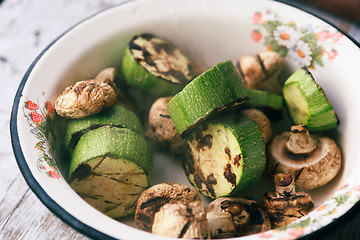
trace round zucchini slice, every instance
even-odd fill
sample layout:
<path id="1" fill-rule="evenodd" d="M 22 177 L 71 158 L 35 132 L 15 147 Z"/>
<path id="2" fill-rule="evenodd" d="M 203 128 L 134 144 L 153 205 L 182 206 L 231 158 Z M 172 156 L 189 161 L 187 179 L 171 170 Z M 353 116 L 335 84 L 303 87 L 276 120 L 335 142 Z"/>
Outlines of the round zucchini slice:
<path id="1" fill-rule="evenodd" d="M 105 125 L 110 125 L 124 128 L 128 128 L 136 132 L 141 135 L 143 135 L 143 128 L 141 124 L 140 120 L 136 114 L 129 110 L 117 104 L 115 104 L 103 110 L 99 113 L 82 119 L 70 119 L 66 121 L 66 125 L 64 133 L 65 150 L 71 152 L 75 146 L 82 135 L 87 132 Z"/>
<path id="2" fill-rule="evenodd" d="M 152 166 L 152 153 L 150 148 L 142 136 L 129 129 L 105 126 L 88 132 L 81 137 L 73 152 L 70 166 L 69 177 L 70 186 L 89 204 L 105 214 L 113 218 L 119 218 L 127 215 L 135 211 L 137 199 L 144 190 L 149 186 L 150 180 L 150 174 Z"/>
<path id="3" fill-rule="evenodd" d="M 329 130 L 337 127 L 339 122 L 339 121 L 331 103 L 326 96 L 323 90 L 316 82 L 309 70 L 305 68 L 301 68 L 291 75 L 285 82 L 283 90 L 283 95 L 291 117 L 295 125 L 306 125 L 309 131 Z"/>
<path id="4" fill-rule="evenodd" d="M 233 195 L 248 188 L 260 178 L 265 168 L 266 157 L 265 156 L 265 144 L 258 127 L 255 122 L 242 115 L 227 115 L 212 121 L 201 123 L 187 138 L 187 149 L 183 165 L 187 177 L 190 183 L 200 192 L 207 197 L 214 198 Z"/>
<path id="5" fill-rule="evenodd" d="M 235 67 L 231 61 L 227 60 L 216 65 L 203 73 L 192 81 L 170 100 L 167 106 L 167 109 L 174 124 L 176 129 L 182 137 L 186 136 L 189 132 L 207 118 L 220 112 L 231 109 L 235 109 L 242 103 L 248 99 L 248 95 L 244 87 L 240 77 Z"/>
<path id="6" fill-rule="evenodd" d="M 122 62 L 122 72 L 128 84 L 144 93 L 155 97 L 168 96 L 175 94 L 189 82 L 194 78 L 192 63 L 174 44 L 162 38 L 156 37 L 155 35 L 143 33 L 145 34 L 135 35 L 130 41 L 128 47 L 125 51 Z"/>

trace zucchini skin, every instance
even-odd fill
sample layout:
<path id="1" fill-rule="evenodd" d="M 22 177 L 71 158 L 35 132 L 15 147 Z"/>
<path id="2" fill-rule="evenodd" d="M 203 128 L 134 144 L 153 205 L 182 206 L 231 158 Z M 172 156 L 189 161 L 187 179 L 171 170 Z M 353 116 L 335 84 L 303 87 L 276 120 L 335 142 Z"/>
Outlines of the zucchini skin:
<path id="1" fill-rule="evenodd" d="M 314 78 L 310 72 L 307 68 L 301 68 L 294 73 L 285 81 L 283 90 L 283 94 L 286 104 L 289 109 L 292 107 L 289 103 L 289 99 L 287 99 L 287 94 L 286 92 L 291 85 L 295 86 L 301 93 L 308 106 L 308 113 L 309 115 L 307 121 L 296 121 L 290 112 L 291 117 L 296 125 L 306 125 L 309 131 L 320 131 L 333 129 L 337 127 L 339 123 L 339 120 L 336 114 L 332 105 L 326 95 L 323 89 L 316 82 Z"/>
<path id="2" fill-rule="evenodd" d="M 189 132 L 207 118 L 218 113 L 235 107 L 248 99 L 248 95 L 237 71 L 233 63 L 229 59 L 216 65 L 197 77 L 184 87 L 182 91 L 176 94 L 169 102 L 167 106 L 167 109 L 177 130 L 182 137 L 186 136 Z"/>
<path id="3" fill-rule="evenodd" d="M 82 134 L 105 125 L 110 125 L 130 129 L 134 131 L 142 136 L 144 135 L 143 128 L 140 120 L 136 114 L 129 110 L 117 104 L 115 104 L 103 110 L 99 113 L 82 119 L 70 119 L 66 120 L 65 130 L 64 132 L 65 150 L 69 151 L 69 154 L 73 150 Z"/>
<path id="4" fill-rule="evenodd" d="M 85 163 L 90 160 L 102 156 L 110 155 L 119 158 L 126 159 L 133 162 L 143 169 L 150 179 L 150 175 L 152 168 L 152 151 L 144 138 L 135 132 L 129 129 L 110 126 L 105 126 L 88 132 L 81 137 L 74 149 L 70 165 L 69 176 L 71 179 L 71 175 L 79 165 Z"/>

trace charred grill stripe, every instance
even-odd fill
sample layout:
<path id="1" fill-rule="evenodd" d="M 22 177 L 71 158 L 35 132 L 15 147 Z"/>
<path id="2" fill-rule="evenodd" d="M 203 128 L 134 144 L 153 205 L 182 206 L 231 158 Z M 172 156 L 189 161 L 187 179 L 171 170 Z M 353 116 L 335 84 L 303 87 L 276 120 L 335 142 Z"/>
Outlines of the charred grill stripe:
<path id="1" fill-rule="evenodd" d="M 183 238 L 183 237 L 186 233 L 190 226 L 192 222 L 191 220 L 188 220 L 184 226 L 183 227 L 178 237 L 179 238 Z"/>
<path id="2" fill-rule="evenodd" d="M 104 197 L 101 195 L 93 195 L 86 193 L 82 193 L 78 192 L 77 194 L 83 198 L 95 199 L 95 200 Z"/>
<path id="3" fill-rule="evenodd" d="M 103 175 L 113 175 L 118 176 L 122 175 L 127 176 L 137 176 L 145 174 L 143 172 L 127 173 L 117 173 L 113 172 L 115 173 L 100 173 Z"/>
<path id="4" fill-rule="evenodd" d="M 220 107 L 214 109 L 207 114 L 203 117 L 201 118 L 195 123 L 187 128 L 181 135 L 182 138 L 186 138 L 194 129 L 205 121 L 205 120 L 210 118 L 215 114 L 221 111 L 227 112 L 231 110 L 235 110 L 239 108 L 242 103 L 243 103 L 250 98 L 248 97 L 242 97 L 244 98 L 239 98 L 235 100 L 233 100 L 226 104 Z"/>
<path id="5" fill-rule="evenodd" d="M 240 76 L 246 86 L 245 76 L 243 72 L 241 67 L 240 62 L 237 62 L 236 67 L 238 71 Z"/>
<path id="6" fill-rule="evenodd" d="M 300 175 L 304 169 L 303 167 L 296 175 L 294 179 L 294 183 L 295 182 L 299 179 Z"/>
<path id="7" fill-rule="evenodd" d="M 265 76 L 268 77 L 269 72 L 268 71 L 265 66 L 260 56 L 257 54 L 256 57 L 258 61 Z"/>
<path id="8" fill-rule="evenodd" d="M 159 116 L 164 118 L 171 119 L 170 115 L 160 114 L 159 115 Z"/>
<path id="9" fill-rule="evenodd" d="M 231 165 L 229 164 L 227 164 L 224 172 L 224 176 L 227 180 L 229 182 L 233 185 L 237 184 L 236 183 L 236 176 L 231 170 Z"/>
<path id="10" fill-rule="evenodd" d="M 155 35 L 154 35 L 150 33 L 143 33 L 138 36 L 142 38 L 143 38 L 148 41 L 151 41 L 154 37 L 155 39 Z"/>
<path id="11" fill-rule="evenodd" d="M 230 161 L 231 159 L 231 153 L 230 149 L 226 147 L 224 150 L 229 159 Z"/>
<path id="12" fill-rule="evenodd" d="M 110 211 L 124 204 L 121 202 L 120 202 L 116 204 L 103 210 L 103 213 L 107 214 L 105 213 L 109 211 Z"/>
<path id="13" fill-rule="evenodd" d="M 100 164 L 101 165 L 108 155 L 106 155 L 108 154 L 104 155 L 102 159 L 93 167 L 92 172 L 94 172 L 98 167 L 99 169 Z"/>
<path id="14" fill-rule="evenodd" d="M 159 196 L 152 198 L 145 202 L 144 202 L 140 205 L 140 209 L 144 209 L 150 207 L 158 206 L 162 206 L 163 205 L 169 201 L 169 198 L 165 196 Z"/>
<path id="15" fill-rule="evenodd" d="M 208 147 L 209 149 L 211 148 L 213 143 L 212 142 L 213 136 L 209 134 L 206 135 L 202 138 L 198 140 L 198 142 L 196 146 L 196 150 L 199 151 L 201 151 L 199 150 L 205 147 Z"/>
<path id="16" fill-rule="evenodd" d="M 277 162 L 274 167 L 273 172 L 272 170 L 272 175 L 275 175 L 276 172 L 278 167 L 279 167 L 280 163 L 281 162 Z"/>

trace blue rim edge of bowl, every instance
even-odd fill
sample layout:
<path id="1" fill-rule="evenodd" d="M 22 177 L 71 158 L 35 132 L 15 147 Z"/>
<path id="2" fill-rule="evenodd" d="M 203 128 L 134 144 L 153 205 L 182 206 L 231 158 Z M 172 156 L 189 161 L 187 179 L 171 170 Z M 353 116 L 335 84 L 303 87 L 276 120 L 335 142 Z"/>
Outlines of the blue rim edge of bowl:
<path id="1" fill-rule="evenodd" d="M 56 203 L 44 190 L 36 180 L 32 174 L 27 164 L 21 148 L 18 133 L 17 122 L 18 110 L 23 89 L 31 72 L 36 64 L 51 46 L 67 33 L 81 23 L 82 23 L 96 15 L 107 10 L 106 9 L 89 16 L 71 27 L 55 39 L 46 47 L 42 51 L 36 58 L 25 73 L 21 81 L 15 96 L 11 113 L 10 122 L 10 127 L 11 141 L 15 157 L 20 170 L 25 180 L 31 189 L 40 200 L 47 208 L 64 222 L 79 232 L 89 237 L 96 239 L 116 239 L 106 234 L 95 229 L 78 220 Z M 339 227 L 343 223 L 347 222 L 358 213 L 360 212 L 360 202 L 357 202 L 354 206 L 340 217 L 318 230 L 298 239 L 306 239 L 320 236 L 326 231 L 332 228 L 336 223 Z M 347 33 L 343 31 L 327 20 L 294 4 L 280 0 L 275 0 L 275 1 L 291 6 L 316 17 L 316 18 L 320 19 L 336 29 L 350 39 L 354 44 L 360 48 L 360 43 Z M 136 0 L 125 0 L 125 1 L 111 8 L 131 2 Z"/>

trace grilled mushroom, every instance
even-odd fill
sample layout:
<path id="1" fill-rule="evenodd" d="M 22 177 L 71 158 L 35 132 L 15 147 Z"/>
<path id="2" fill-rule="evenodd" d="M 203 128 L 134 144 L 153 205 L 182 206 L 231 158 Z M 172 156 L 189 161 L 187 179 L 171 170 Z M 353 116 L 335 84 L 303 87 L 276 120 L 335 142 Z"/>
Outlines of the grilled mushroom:
<path id="1" fill-rule="evenodd" d="M 333 140 L 327 137 L 318 137 L 309 133 L 305 125 L 299 125 L 297 126 L 292 126 L 290 132 L 286 132 L 275 137 L 269 144 L 267 151 L 268 160 L 267 165 L 267 171 L 270 176 L 277 173 L 290 173 L 294 178 L 297 189 L 313 189 L 324 185 L 334 178 L 340 170 L 341 164 L 341 153 L 339 148 Z"/>
<path id="2" fill-rule="evenodd" d="M 239 72 L 245 87 L 250 89 L 254 89 L 265 90 L 272 93 L 280 93 L 282 88 L 277 78 L 278 75 L 282 69 L 285 64 L 283 57 L 279 53 L 272 51 L 264 51 L 254 55 L 243 56 L 239 58 L 236 67 Z"/>
<path id="3" fill-rule="evenodd" d="M 235 237 L 248 235 L 270 230 L 271 227 L 270 220 L 266 211 L 253 200 L 244 198 L 233 198 L 223 197 L 215 200 L 208 205 L 207 212 L 207 217 L 212 238 L 216 238 Z"/>
<path id="4" fill-rule="evenodd" d="M 195 239 L 209 239 L 210 237 L 208 222 L 206 218 L 206 208 L 204 203 L 200 200 L 192 202 L 185 204 L 180 201 L 173 203 L 168 203 L 161 207 L 157 213 L 155 213 L 153 226 L 152 227 L 152 233 L 163 236 L 170 237 L 178 238 Z"/>
<path id="5" fill-rule="evenodd" d="M 161 207 L 169 203 L 175 203 L 180 202 L 183 204 L 187 204 L 191 202 L 201 200 L 199 193 L 194 189 L 186 185 L 178 183 L 162 183 L 153 186 L 144 191 L 139 197 L 135 213 L 135 222 L 138 228 L 142 230 L 151 231 L 154 220 L 154 217 Z"/>
<path id="6" fill-rule="evenodd" d="M 63 117 L 70 118 L 83 118 L 87 116 L 95 114 L 99 112 L 103 109 L 114 104 L 116 99 L 116 95 L 113 87 L 108 84 L 104 82 L 100 82 L 92 79 L 90 80 L 78 81 L 75 85 L 67 87 L 60 95 L 56 100 L 55 105 L 55 109 L 58 114 Z"/>
<path id="7" fill-rule="evenodd" d="M 276 192 L 268 192 L 264 194 L 263 201 L 264 206 L 268 213 L 272 223 L 273 228 L 284 226 L 304 216 L 310 212 L 314 209 L 314 204 L 312 200 L 310 195 L 304 192 L 295 193 L 295 185 L 291 174 L 285 173 L 280 173 L 275 175 L 274 180 Z"/>
<path id="8" fill-rule="evenodd" d="M 166 108 L 168 103 L 172 99 L 171 95 L 170 97 L 163 97 L 156 100 L 151 107 L 149 113 L 149 122 L 150 128 L 147 133 L 147 137 L 151 140 L 161 145 L 169 148 L 172 153 L 176 154 L 180 154 L 184 152 L 184 140 L 180 136 L 175 127 Z"/>

